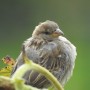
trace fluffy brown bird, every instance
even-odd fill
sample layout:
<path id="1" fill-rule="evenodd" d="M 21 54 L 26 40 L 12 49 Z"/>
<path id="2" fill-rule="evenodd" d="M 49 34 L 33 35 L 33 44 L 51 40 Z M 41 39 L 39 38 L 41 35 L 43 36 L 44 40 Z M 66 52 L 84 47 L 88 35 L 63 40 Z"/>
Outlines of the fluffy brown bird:
<path id="1" fill-rule="evenodd" d="M 59 81 L 62 85 L 63 87 L 65 84 L 71 76 L 73 71 L 75 62 L 76 54 L 76 49 L 74 45 L 64 37 L 63 36 L 62 37 L 63 33 L 59 28 L 58 24 L 53 21 L 51 21 L 47 20 L 47 21 L 40 23 L 37 27 L 36 25 L 35 29 L 32 34 L 32 37 L 31 37 L 24 42 L 26 54 L 28 57 L 29 58 L 34 62 L 48 69 Z M 25 83 L 33 86 L 39 88 L 47 87 L 50 86 L 50 82 L 41 74 L 35 71 L 31 70 L 30 70 L 28 71 L 27 71 L 23 77 L 25 79 Z M 17 59 L 17 61 L 13 69 L 12 74 L 12 76 L 14 72 L 24 63 L 22 59 L 23 59 L 22 56 L 22 52 Z"/>

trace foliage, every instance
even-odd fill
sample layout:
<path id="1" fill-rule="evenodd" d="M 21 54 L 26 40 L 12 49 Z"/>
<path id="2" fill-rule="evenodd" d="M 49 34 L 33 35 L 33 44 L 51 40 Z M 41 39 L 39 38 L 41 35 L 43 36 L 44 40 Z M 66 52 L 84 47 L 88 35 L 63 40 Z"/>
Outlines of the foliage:
<path id="1" fill-rule="evenodd" d="M 5 56 L 7 57 L 3 57 L 2 60 L 3 63 L 7 65 L 6 66 L 0 69 L 0 77 L 1 75 L 4 76 L 8 76 L 9 77 L 12 70 L 14 63 L 15 65 L 15 60 L 9 56 Z"/>

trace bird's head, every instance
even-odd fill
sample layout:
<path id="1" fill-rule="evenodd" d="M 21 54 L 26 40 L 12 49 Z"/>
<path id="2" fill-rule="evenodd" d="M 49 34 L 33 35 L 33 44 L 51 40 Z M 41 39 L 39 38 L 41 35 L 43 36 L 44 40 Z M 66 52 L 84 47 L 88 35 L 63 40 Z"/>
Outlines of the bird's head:
<path id="1" fill-rule="evenodd" d="M 59 37 L 59 36 L 64 34 L 59 28 L 58 24 L 53 21 L 47 20 L 46 21 L 41 23 L 37 26 L 36 26 L 34 31 L 33 32 L 32 36 L 34 37 L 38 37 L 46 40 L 52 40 Z"/>

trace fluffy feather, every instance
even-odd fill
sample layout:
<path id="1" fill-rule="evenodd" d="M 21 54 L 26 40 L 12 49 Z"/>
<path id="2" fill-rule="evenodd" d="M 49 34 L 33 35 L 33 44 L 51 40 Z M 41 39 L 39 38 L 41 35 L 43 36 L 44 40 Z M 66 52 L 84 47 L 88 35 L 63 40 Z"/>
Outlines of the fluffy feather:
<path id="1" fill-rule="evenodd" d="M 51 21 L 47 20 L 49 21 L 46 21 L 42 23 L 41 23 L 37 26 L 36 27 L 32 35 L 32 37 L 31 37 L 24 42 L 25 48 L 26 53 L 28 57 L 36 63 L 46 68 L 58 79 L 60 83 L 64 86 L 65 84 L 71 76 L 74 68 L 76 56 L 77 55 L 75 46 L 68 40 L 65 37 L 61 36 L 63 33 L 59 28 L 59 27 L 56 22 Z M 27 71 L 23 77 L 24 78 L 26 82 L 25 83 L 39 88 L 48 87 L 50 84 L 48 80 L 42 75 L 39 73 L 32 70 L 28 70 L 30 71 Z M 17 69 L 18 68 L 24 63 L 22 59 L 22 55 L 21 53 L 17 59 L 16 65 L 15 65 L 13 69 L 12 74 L 13 76 L 13 74 Z M 57 30 L 58 28 L 58 32 Z"/>

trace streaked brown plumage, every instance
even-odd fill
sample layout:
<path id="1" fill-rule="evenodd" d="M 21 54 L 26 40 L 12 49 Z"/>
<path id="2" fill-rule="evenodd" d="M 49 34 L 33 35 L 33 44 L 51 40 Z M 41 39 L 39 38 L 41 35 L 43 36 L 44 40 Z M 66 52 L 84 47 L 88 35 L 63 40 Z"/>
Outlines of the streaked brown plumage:
<path id="1" fill-rule="evenodd" d="M 62 36 L 63 34 L 63 33 L 59 28 L 59 26 L 55 22 L 47 20 L 47 21 L 44 22 L 39 24 L 39 25 L 35 27 L 35 29 L 32 34 L 32 37 L 28 39 L 24 42 L 26 54 L 28 57 L 36 63 L 41 65 L 42 66 L 46 68 L 58 79 L 60 83 L 64 86 L 65 84 L 71 76 L 73 71 L 76 55 L 76 49 L 74 45 L 70 43 L 71 42 L 66 39 L 66 38 Z M 39 88 L 48 87 L 50 84 L 48 80 L 41 74 L 32 70 L 28 71 L 27 72 L 23 77 L 25 79 L 25 83 Z M 13 76 L 13 74 L 17 69 L 18 68 L 24 63 L 22 59 L 22 52 L 17 59 L 16 65 L 15 65 L 13 69 L 12 74 Z"/>

